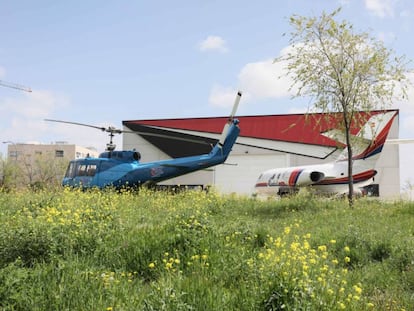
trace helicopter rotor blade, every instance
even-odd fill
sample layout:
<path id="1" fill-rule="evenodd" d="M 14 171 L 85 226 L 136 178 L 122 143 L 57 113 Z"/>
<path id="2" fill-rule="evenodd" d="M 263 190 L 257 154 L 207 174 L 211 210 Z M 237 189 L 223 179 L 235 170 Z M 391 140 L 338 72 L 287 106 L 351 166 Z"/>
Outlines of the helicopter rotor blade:
<path id="1" fill-rule="evenodd" d="M 106 131 L 106 128 L 82 123 L 66 121 L 61 120 L 49 119 L 44 119 L 45 121 L 52 122 L 63 123 L 67 124 L 71 124 L 76 125 L 89 127 L 101 130 L 102 131 Z"/>
<path id="2" fill-rule="evenodd" d="M 45 121 L 62 123 L 76 125 L 89 127 L 101 130 L 102 131 L 107 132 L 111 134 L 120 134 L 124 132 L 123 130 L 115 128 L 116 127 L 110 126 L 106 128 L 93 125 L 76 122 L 59 120 L 51 119 L 44 119 Z"/>
<path id="3" fill-rule="evenodd" d="M 240 91 L 238 91 L 237 94 L 234 105 L 233 104 L 233 108 L 229 118 L 230 120 L 234 120 L 233 119 L 238 108 L 239 103 L 242 95 L 242 92 Z"/>
<path id="4" fill-rule="evenodd" d="M 200 144 L 208 145 L 212 145 L 208 141 L 182 137 L 176 137 L 164 134 L 154 133 L 145 132 L 141 131 L 132 131 L 122 130 L 122 133 L 135 134 L 137 134 L 143 136 L 148 136 L 164 138 L 189 142 Z"/>

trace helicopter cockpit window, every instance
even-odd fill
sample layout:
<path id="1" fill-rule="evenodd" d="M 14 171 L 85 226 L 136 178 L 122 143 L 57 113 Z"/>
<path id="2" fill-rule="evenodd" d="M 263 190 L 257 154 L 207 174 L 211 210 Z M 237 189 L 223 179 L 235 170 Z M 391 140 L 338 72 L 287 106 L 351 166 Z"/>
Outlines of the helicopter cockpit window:
<path id="1" fill-rule="evenodd" d="M 96 172 L 96 170 L 97 166 L 95 165 L 89 165 L 87 171 L 88 176 L 95 176 Z"/>
<path id="2" fill-rule="evenodd" d="M 79 164 L 77 170 L 77 172 L 76 176 L 86 176 L 93 177 L 96 173 L 97 165 L 95 164 Z"/>
<path id="3" fill-rule="evenodd" d="M 71 162 L 70 163 L 68 167 L 66 172 L 65 177 L 72 178 L 74 177 L 75 171 L 75 163 Z"/>

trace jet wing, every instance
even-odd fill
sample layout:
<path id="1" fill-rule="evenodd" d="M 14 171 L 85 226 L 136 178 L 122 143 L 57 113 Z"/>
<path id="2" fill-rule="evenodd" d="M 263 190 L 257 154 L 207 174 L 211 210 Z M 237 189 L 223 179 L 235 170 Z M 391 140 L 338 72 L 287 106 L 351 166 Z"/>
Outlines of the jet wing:
<path id="1" fill-rule="evenodd" d="M 372 141 L 369 139 L 360 136 L 352 135 L 350 136 L 352 144 L 355 148 L 359 150 L 363 150 L 366 148 L 370 145 Z M 345 145 L 346 145 L 346 139 L 344 134 L 342 131 L 335 129 L 322 133 L 323 136 L 327 137 Z M 359 151 L 354 151 L 357 152 Z"/>
<path id="2" fill-rule="evenodd" d="M 336 141 L 345 145 L 346 145 L 346 139 L 344 134 L 343 131 L 341 131 L 337 129 L 333 129 L 322 133 L 321 134 L 326 137 Z"/>

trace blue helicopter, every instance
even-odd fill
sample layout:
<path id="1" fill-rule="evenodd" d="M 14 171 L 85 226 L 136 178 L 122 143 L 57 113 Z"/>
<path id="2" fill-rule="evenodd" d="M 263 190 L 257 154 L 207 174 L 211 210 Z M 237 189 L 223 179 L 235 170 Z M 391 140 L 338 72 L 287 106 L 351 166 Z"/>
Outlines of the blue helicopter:
<path id="1" fill-rule="evenodd" d="M 134 150 L 128 151 L 115 151 L 115 145 L 111 142 L 114 135 L 126 132 L 133 133 L 138 133 L 118 129 L 111 127 L 105 128 L 81 123 L 47 119 L 44 120 L 48 121 L 66 123 L 96 128 L 109 133 L 110 141 L 107 145 L 106 151 L 100 154 L 98 158 L 91 158 L 89 157 L 70 161 L 62 182 L 63 186 L 86 188 L 99 188 L 112 187 L 116 188 L 131 187 L 150 186 L 162 181 L 196 171 L 208 168 L 225 162 L 240 132 L 239 124 L 239 120 L 234 118 L 242 93 L 238 91 L 232 112 L 222 132 L 220 140 L 213 146 L 210 152 L 211 153 L 165 160 L 143 163 L 139 161 L 141 157 L 140 153 Z"/>

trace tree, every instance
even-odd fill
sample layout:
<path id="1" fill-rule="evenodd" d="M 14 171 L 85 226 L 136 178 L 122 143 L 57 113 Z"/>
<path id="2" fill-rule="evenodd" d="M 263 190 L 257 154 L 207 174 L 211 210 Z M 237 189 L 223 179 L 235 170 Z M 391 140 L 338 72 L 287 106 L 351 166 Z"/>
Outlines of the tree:
<path id="1" fill-rule="evenodd" d="M 33 158 L 27 154 L 23 154 L 11 160 L 10 158 L 4 159 L 0 153 L 0 190 L 5 189 L 16 189 L 26 187 L 28 186 L 34 189 L 41 188 L 50 188 L 59 186 L 64 175 L 68 162 L 68 158 L 57 158 L 50 154 L 43 154 L 35 155 Z"/>
<path id="2" fill-rule="evenodd" d="M 35 181 L 31 183 L 31 187 L 54 187 L 59 186 L 65 173 L 66 169 L 68 165 L 68 158 L 57 158 L 49 154 L 47 155 L 37 155 L 34 162 L 35 172 Z"/>
<path id="3" fill-rule="evenodd" d="M 287 75 L 293 80 L 289 90 L 295 90 L 293 97 L 308 96 L 312 99 L 310 109 L 324 113 L 328 116 L 339 112 L 342 117 L 339 126 L 345 137 L 348 151 L 348 162 L 349 190 L 348 197 L 349 205 L 353 206 L 353 194 L 352 161 L 353 151 L 350 130 L 352 125 L 359 126 L 365 121 L 358 118 L 360 111 L 380 110 L 390 106 L 393 100 L 399 100 L 406 99 L 407 90 L 410 83 L 406 75 L 408 62 L 404 56 L 395 56 L 393 51 L 385 47 L 382 41 L 377 40 L 366 33 L 355 33 L 353 25 L 346 21 L 336 21 L 340 8 L 329 14 L 324 12 L 318 17 L 308 17 L 292 15 L 289 21 L 292 28 L 290 42 L 291 48 L 283 55 L 274 61 L 286 63 Z"/>
<path id="4" fill-rule="evenodd" d="M 19 166 L 17 165 L 15 160 L 11 160 L 8 158 L 5 159 L 0 153 L 0 159 L 1 167 L 0 169 L 1 173 L 0 190 L 16 188 L 20 181 L 20 177 L 22 173 L 22 172 Z"/>

